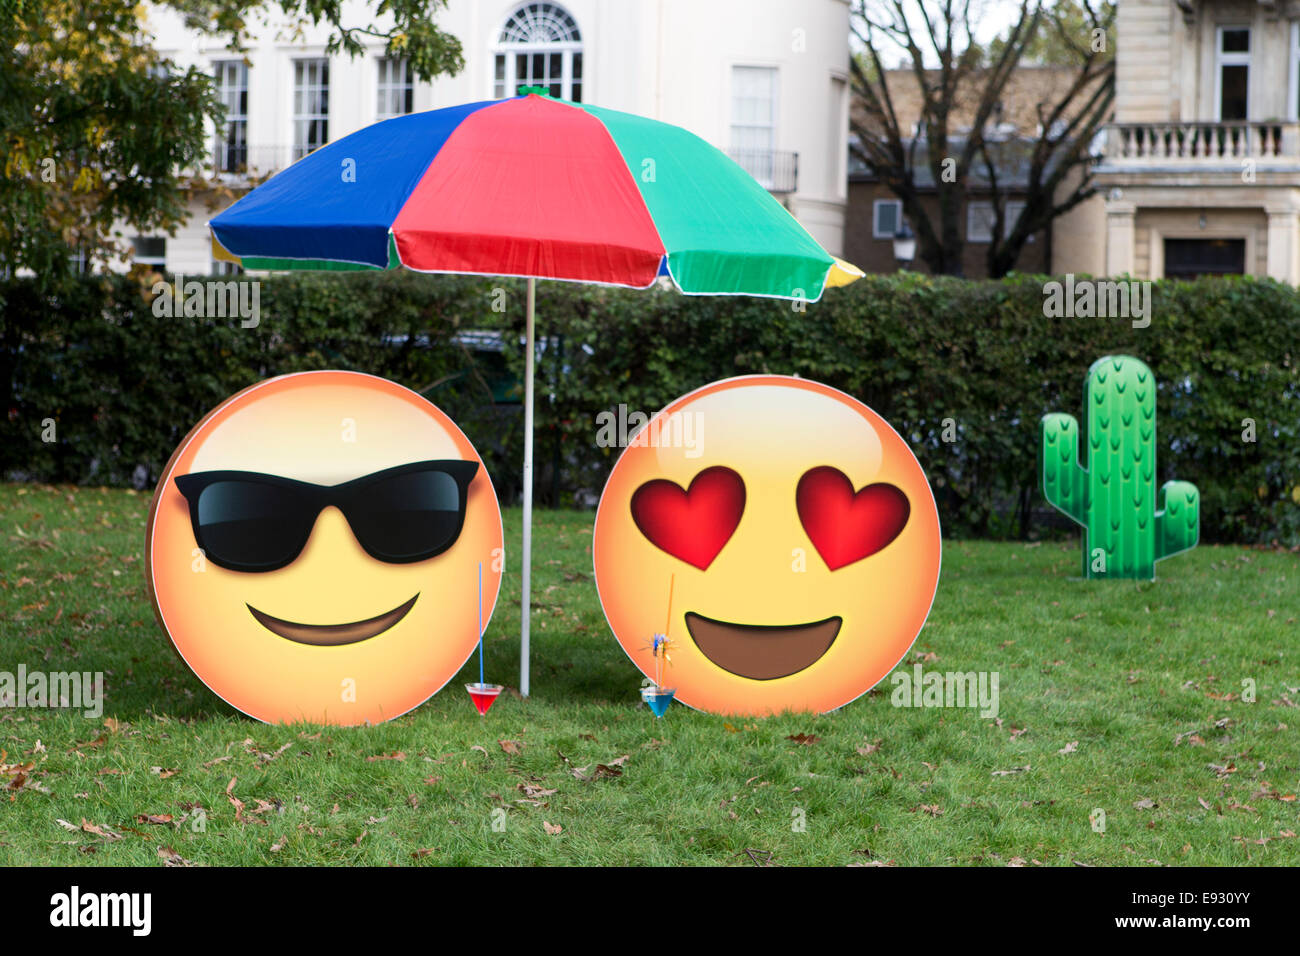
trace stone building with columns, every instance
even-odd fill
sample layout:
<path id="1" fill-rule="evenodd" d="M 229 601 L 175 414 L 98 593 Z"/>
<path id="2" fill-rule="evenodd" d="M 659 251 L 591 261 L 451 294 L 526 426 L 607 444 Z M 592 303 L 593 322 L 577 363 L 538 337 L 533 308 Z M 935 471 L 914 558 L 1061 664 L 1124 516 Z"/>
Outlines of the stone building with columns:
<path id="1" fill-rule="evenodd" d="M 1271 277 L 1294 284 L 1300 281 L 1300 0 L 1124 0 L 1118 5 L 1115 119 L 1106 129 L 1105 151 L 1096 176 L 1105 205 L 1105 272 L 1153 278 L 1235 273 Z"/>

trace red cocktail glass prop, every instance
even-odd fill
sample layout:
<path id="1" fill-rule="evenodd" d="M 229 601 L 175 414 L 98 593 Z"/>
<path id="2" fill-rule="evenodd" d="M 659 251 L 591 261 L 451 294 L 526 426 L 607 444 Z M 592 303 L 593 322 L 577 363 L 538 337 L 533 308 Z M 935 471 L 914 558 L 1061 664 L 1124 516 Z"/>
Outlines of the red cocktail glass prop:
<path id="1" fill-rule="evenodd" d="M 488 684 L 479 682 L 465 684 L 466 689 L 469 694 L 474 705 L 481 716 L 486 714 L 503 689 L 502 685 L 496 684 Z"/>

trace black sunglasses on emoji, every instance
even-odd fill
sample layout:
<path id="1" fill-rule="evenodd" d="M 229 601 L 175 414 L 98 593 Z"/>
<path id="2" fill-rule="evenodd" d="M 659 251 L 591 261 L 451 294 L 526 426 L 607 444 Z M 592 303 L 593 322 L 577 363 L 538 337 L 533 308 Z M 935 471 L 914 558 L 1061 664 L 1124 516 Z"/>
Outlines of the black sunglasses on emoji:
<path id="1" fill-rule="evenodd" d="M 208 560 L 225 569 L 243 572 L 273 572 L 293 562 L 305 547 L 320 511 L 331 505 L 341 510 L 359 544 L 372 558 L 389 563 L 409 563 L 427 560 L 453 546 L 463 528 L 468 490 L 480 464 L 476 461 L 430 460 L 396 466 L 329 487 L 268 474 L 243 471 L 208 471 L 176 476 L 175 485 L 188 502 L 194 538 Z"/>

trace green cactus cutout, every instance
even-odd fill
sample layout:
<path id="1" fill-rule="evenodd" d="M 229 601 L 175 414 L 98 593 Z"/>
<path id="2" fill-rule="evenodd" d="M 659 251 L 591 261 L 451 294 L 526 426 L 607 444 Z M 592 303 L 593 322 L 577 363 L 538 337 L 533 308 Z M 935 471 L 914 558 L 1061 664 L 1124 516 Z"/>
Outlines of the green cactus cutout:
<path id="1" fill-rule="evenodd" d="M 1104 356 L 1090 367 L 1084 388 L 1087 428 L 1087 464 L 1079 463 L 1079 424 L 1073 416 L 1059 412 L 1043 416 L 1040 431 L 1040 483 L 1047 501 L 1083 527 L 1082 565 L 1084 578 L 1155 579 L 1155 562 L 1195 547 L 1199 537 L 1199 494 L 1196 486 L 1184 481 L 1167 481 L 1156 496 L 1154 487 L 1156 420 L 1154 375 L 1142 361 L 1128 356 Z"/>

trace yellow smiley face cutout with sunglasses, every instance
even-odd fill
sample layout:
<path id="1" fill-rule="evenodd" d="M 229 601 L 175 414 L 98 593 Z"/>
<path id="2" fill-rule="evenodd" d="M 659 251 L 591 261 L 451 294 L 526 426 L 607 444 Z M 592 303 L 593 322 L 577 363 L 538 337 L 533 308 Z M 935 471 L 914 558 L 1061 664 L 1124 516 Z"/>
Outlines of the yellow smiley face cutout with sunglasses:
<path id="1" fill-rule="evenodd" d="M 157 616 L 183 660 L 216 695 L 249 716 L 272 723 L 309 722 L 343 725 L 385 722 L 412 709 L 440 690 L 469 659 L 495 605 L 504 561 L 501 516 L 494 488 L 474 447 L 450 418 L 423 397 L 388 380 L 353 372 L 325 371 L 292 374 L 261 382 L 229 398 L 194 427 L 168 462 L 154 495 L 146 535 L 146 575 Z"/>

